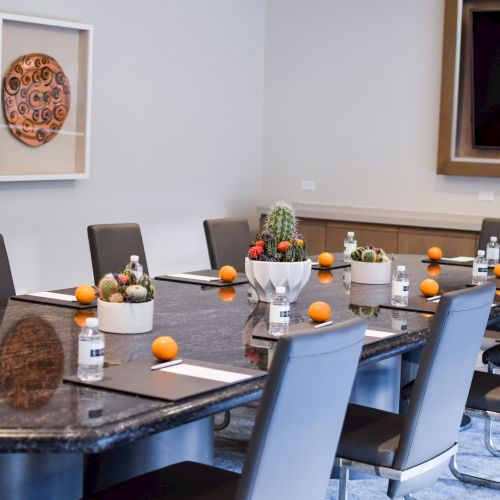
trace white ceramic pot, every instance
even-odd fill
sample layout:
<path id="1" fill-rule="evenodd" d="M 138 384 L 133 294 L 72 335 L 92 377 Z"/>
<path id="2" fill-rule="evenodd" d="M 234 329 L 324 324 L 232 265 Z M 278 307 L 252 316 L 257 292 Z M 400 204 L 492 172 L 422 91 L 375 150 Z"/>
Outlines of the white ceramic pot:
<path id="1" fill-rule="evenodd" d="M 104 301 L 97 299 L 97 314 L 99 321 L 99 329 L 105 332 L 125 334 L 136 334 L 150 332 L 153 327 L 154 299 L 148 302 L 138 303 L 113 303 Z"/>
<path id="2" fill-rule="evenodd" d="M 286 288 L 286 294 L 290 302 L 294 302 L 297 298 L 300 292 L 309 279 L 311 272 L 311 259 L 300 262 L 274 262 L 258 261 L 252 260 L 247 257 L 245 260 L 245 269 L 246 275 L 250 283 L 256 290 L 260 301 L 266 302 L 270 302 L 275 294 L 276 287 L 283 286 Z"/>
<path id="3" fill-rule="evenodd" d="M 392 261 L 375 263 L 355 261 L 351 261 L 351 278 L 352 282 L 366 284 L 389 284 L 391 281 L 391 277 Z"/>

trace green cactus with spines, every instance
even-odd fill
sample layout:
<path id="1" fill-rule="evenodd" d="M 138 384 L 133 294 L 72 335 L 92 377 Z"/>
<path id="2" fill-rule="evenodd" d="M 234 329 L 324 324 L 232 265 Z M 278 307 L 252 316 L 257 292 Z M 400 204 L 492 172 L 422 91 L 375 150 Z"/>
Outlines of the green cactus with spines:
<path id="1" fill-rule="evenodd" d="M 294 210 L 287 202 L 280 201 L 273 204 L 269 213 L 266 218 L 265 227 L 265 232 L 273 235 L 277 244 L 283 241 L 290 241 L 297 235 L 297 219 Z"/>
<path id="2" fill-rule="evenodd" d="M 371 249 L 366 249 L 368 250 L 364 250 L 361 256 L 361 261 L 364 262 L 374 263 L 376 260 L 377 255 L 375 251 Z"/>
<path id="3" fill-rule="evenodd" d="M 107 274 L 99 281 L 98 288 L 98 292 L 101 299 L 107 301 L 112 294 L 118 291 L 119 285 L 116 280 L 112 274 Z"/>
<path id="4" fill-rule="evenodd" d="M 138 303 L 146 301 L 148 294 L 148 290 L 144 286 L 140 285 L 131 285 L 126 288 L 125 293 L 128 298 L 132 299 L 132 302 Z"/>
<path id="5" fill-rule="evenodd" d="M 359 261 L 361 261 L 362 255 L 365 250 L 365 248 L 361 246 L 359 247 L 357 247 L 351 254 L 351 256 L 352 260 Z"/>
<path id="6" fill-rule="evenodd" d="M 120 293 L 119 292 L 115 292 L 110 295 L 108 301 L 114 303 L 123 303 L 124 301 L 123 295 Z"/>

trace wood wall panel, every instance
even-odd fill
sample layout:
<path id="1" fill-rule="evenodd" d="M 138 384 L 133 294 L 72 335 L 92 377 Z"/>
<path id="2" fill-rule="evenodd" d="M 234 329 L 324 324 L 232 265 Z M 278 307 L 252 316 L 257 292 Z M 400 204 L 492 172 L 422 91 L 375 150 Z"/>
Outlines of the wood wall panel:
<path id="1" fill-rule="evenodd" d="M 461 231 L 450 231 L 435 229 L 411 228 L 399 228 L 398 253 L 426 254 L 427 250 L 432 246 L 438 246 L 442 249 L 445 256 L 472 256 L 476 255 L 477 237 L 476 233 Z"/>
<path id="2" fill-rule="evenodd" d="M 307 242 L 309 255 L 316 255 L 326 250 L 325 243 L 325 234 L 326 230 L 324 222 L 306 219 L 307 220 L 301 219 L 298 226 L 299 233 L 302 234 Z"/>

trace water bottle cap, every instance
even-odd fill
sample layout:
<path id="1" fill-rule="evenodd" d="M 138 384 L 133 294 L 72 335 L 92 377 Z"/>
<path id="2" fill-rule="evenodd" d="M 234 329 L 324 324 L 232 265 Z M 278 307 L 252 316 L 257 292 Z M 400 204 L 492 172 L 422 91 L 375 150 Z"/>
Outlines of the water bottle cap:
<path id="1" fill-rule="evenodd" d="M 348 231 L 347 234 L 347 236 L 352 237 L 354 236 L 354 232 L 350 231 Z"/>
<path id="2" fill-rule="evenodd" d="M 482 257 L 483 256 L 485 255 L 485 251 L 483 250 L 478 250 L 477 255 Z"/>
<path id="3" fill-rule="evenodd" d="M 139 256 L 137 255 L 131 255 L 130 257 L 130 261 L 133 262 L 138 262 L 139 260 Z"/>
<path id="4" fill-rule="evenodd" d="M 286 292 L 286 287 L 280 286 L 281 287 L 276 287 L 276 294 L 279 295 L 284 295 Z"/>
<path id="5" fill-rule="evenodd" d="M 85 322 L 85 326 L 89 328 L 97 328 L 98 324 L 99 323 L 98 318 L 92 317 L 88 317 L 90 318 L 86 318 Z"/>
<path id="6" fill-rule="evenodd" d="M 497 236 L 491 236 L 490 239 L 490 241 L 495 242 L 497 242 L 497 238 L 498 240 Z"/>
<path id="7" fill-rule="evenodd" d="M 398 265 L 397 267 L 397 271 L 400 272 L 405 272 L 406 270 L 406 266 L 404 265 Z"/>

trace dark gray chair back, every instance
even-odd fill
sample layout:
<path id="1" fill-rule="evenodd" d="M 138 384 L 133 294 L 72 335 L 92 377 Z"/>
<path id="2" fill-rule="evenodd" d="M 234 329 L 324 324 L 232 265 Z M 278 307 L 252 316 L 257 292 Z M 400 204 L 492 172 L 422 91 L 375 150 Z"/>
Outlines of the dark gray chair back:
<path id="1" fill-rule="evenodd" d="M 0 299 L 6 299 L 16 294 L 13 281 L 8 257 L 3 237 L 0 233 L 0 271 L 1 275 L 0 282 Z"/>
<path id="2" fill-rule="evenodd" d="M 268 376 L 260 410 L 256 421 L 239 484 L 236 498 L 248 500 L 285 498 L 289 500 L 324 500 L 343 422 L 363 343 L 367 323 L 360 319 L 354 319 L 316 332 L 306 331 L 282 337 L 279 341 Z"/>
<path id="3" fill-rule="evenodd" d="M 248 252 L 250 242 L 252 238 L 247 220 L 243 218 L 226 218 L 224 219 L 218 219 L 206 220 L 203 222 L 209 255 L 211 268 L 218 269 L 224 265 L 230 265 L 236 268 L 237 272 L 244 272 L 245 268 L 244 260 Z"/>
<path id="4" fill-rule="evenodd" d="M 148 273 L 147 263 L 141 234 L 139 225 L 134 223 L 123 223 L 121 224 L 106 224 L 92 225 L 87 227 L 95 285 L 97 284 L 104 274 L 111 272 L 118 272 L 124 269 L 128 263 L 131 255 L 139 255 L 139 261 L 142 265 L 145 273 Z"/>
<path id="5" fill-rule="evenodd" d="M 430 337 L 424 348 L 417 377 L 412 391 L 410 403 L 401 434 L 401 439 L 395 458 L 393 468 L 400 470 L 404 470 L 427 461 L 451 448 L 456 442 L 461 421 L 475 366 L 490 311 L 495 291 L 493 283 L 477 287 L 446 293 L 441 299 L 433 320 Z M 394 490 L 398 485 L 394 480 L 389 486 L 389 494 L 391 498 L 397 494 Z"/>
<path id="6" fill-rule="evenodd" d="M 491 236 L 497 236 L 499 242 L 500 244 L 500 219 L 494 218 L 484 218 L 483 220 L 478 244 L 478 249 L 486 250 L 487 245 L 489 242 Z"/>

